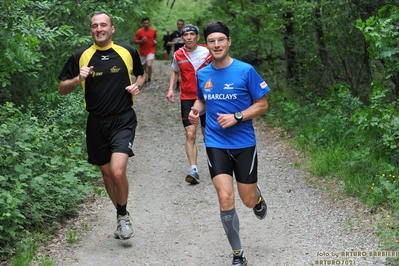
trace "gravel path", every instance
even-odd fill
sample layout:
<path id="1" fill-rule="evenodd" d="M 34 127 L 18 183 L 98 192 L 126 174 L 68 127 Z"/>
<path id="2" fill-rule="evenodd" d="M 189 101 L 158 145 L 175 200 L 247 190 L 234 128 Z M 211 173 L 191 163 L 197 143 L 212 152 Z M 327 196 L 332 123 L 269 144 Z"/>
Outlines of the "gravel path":
<path id="1" fill-rule="evenodd" d="M 60 229 L 52 244 L 43 250 L 59 265 L 177 265 L 231 265 L 230 248 L 221 225 L 216 194 L 209 177 L 202 137 L 198 135 L 198 161 L 201 183 L 193 187 L 183 180 L 189 169 L 184 148 L 184 130 L 180 120 L 180 103 L 169 104 L 165 98 L 170 70 L 166 61 L 155 61 L 154 65 L 153 84 L 136 97 L 135 108 L 139 122 L 134 146 L 135 156 L 129 161 L 128 172 L 130 187 L 128 209 L 132 216 L 135 234 L 131 240 L 114 240 L 113 235 L 116 225 L 114 208 L 108 198 L 94 196 L 84 205 L 78 218 L 71 221 Z M 277 131 L 269 128 L 256 120 L 259 163 L 259 184 L 268 203 L 268 217 L 261 222 L 237 198 L 237 208 L 240 219 L 242 243 L 250 265 L 264 266 L 285 265 L 295 266 L 312 265 L 384 265 L 384 259 L 380 257 L 370 257 L 370 252 L 379 250 L 367 213 L 354 199 L 340 199 L 335 189 L 327 193 L 321 187 L 328 186 L 320 181 L 310 182 L 305 172 L 297 168 L 294 163 L 298 161 L 295 151 L 288 147 Z M 81 241 L 72 245 L 66 239 L 69 232 L 76 232 Z"/>

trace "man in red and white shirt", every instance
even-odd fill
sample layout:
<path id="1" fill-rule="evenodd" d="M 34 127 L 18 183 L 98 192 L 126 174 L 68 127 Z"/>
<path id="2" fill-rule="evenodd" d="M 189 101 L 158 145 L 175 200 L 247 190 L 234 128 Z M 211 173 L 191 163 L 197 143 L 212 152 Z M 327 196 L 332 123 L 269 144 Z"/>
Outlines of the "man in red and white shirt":
<path id="1" fill-rule="evenodd" d="M 198 44 L 200 38 L 198 28 L 190 24 L 182 28 L 182 38 L 185 44 L 185 45 L 178 50 L 174 52 L 172 64 L 171 65 L 172 71 L 169 84 L 169 89 L 166 97 L 170 103 L 175 103 L 175 97 L 174 88 L 179 78 L 179 74 L 181 77 L 181 88 L 180 93 L 182 121 L 186 132 L 186 142 L 185 147 L 186 153 L 190 166 L 190 170 L 185 179 L 186 182 L 193 184 L 199 184 L 199 177 L 197 163 L 196 130 L 196 126 L 191 124 L 188 119 L 188 115 L 197 97 L 196 75 L 197 71 L 211 62 L 211 55 L 206 47 Z M 201 118 L 201 123 L 202 133 L 204 132 L 205 124 L 205 114 Z"/>

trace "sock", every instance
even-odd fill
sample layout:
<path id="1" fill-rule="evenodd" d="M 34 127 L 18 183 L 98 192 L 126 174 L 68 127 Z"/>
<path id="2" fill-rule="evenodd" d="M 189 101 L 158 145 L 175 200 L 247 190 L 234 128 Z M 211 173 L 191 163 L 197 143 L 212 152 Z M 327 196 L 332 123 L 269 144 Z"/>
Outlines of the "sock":
<path id="1" fill-rule="evenodd" d="M 198 171 L 197 165 L 191 165 L 191 170 L 193 170 Z"/>
<path id="2" fill-rule="evenodd" d="M 127 212 L 126 208 L 127 204 L 123 205 L 123 206 L 118 203 L 117 204 L 117 217 L 120 216 L 124 216 L 128 213 Z"/>
<path id="3" fill-rule="evenodd" d="M 229 211 L 220 211 L 221 220 L 226 234 L 229 242 L 231 246 L 234 251 L 240 251 L 242 248 L 240 239 L 239 234 L 239 219 L 237 214 L 235 208 Z"/>

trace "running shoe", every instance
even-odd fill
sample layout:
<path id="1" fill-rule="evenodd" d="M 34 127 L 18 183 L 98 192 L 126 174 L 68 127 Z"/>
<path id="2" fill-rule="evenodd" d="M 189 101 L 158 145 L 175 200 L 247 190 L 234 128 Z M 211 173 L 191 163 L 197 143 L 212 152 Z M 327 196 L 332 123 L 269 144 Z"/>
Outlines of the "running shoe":
<path id="1" fill-rule="evenodd" d="M 254 213 L 257 218 L 261 220 L 265 218 L 267 214 L 267 205 L 261 193 L 259 186 L 257 186 L 257 190 L 259 197 L 258 202 L 253 209 Z"/>
<path id="2" fill-rule="evenodd" d="M 117 228 L 115 232 L 114 231 L 114 236 L 117 240 L 118 239 L 126 240 L 134 236 L 134 232 L 132 228 L 132 222 L 128 212 L 125 216 L 119 215 L 118 217 L 117 224 Z"/>
<path id="3" fill-rule="evenodd" d="M 151 80 L 150 79 L 146 81 L 145 84 L 148 88 L 151 87 Z"/>
<path id="4" fill-rule="evenodd" d="M 187 176 L 186 175 L 185 181 L 191 184 L 199 184 L 199 175 L 197 171 L 193 169 L 191 169 Z"/>
<path id="5" fill-rule="evenodd" d="M 244 254 L 243 250 L 241 250 L 239 254 L 237 254 L 233 253 L 233 257 L 232 266 L 246 266 L 248 262 Z"/>

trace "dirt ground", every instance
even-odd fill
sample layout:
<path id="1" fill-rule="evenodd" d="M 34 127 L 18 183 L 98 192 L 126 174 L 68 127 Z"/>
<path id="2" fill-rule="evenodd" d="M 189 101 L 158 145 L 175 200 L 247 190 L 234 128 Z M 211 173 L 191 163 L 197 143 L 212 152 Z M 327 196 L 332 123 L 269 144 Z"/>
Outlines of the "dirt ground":
<path id="1" fill-rule="evenodd" d="M 191 185 L 183 181 L 189 169 L 184 147 L 185 142 L 184 131 L 180 118 L 179 100 L 174 104 L 167 103 L 166 96 L 170 72 L 169 63 L 165 61 L 155 61 L 152 85 L 146 88 L 138 95 L 134 106 L 139 120 L 134 147 L 135 156 L 129 160 L 128 172 L 130 187 L 128 209 L 132 217 L 135 235 L 131 240 L 115 240 L 112 235 L 116 227 L 116 213 L 108 198 L 97 196 L 83 205 L 79 217 L 70 221 L 62 227 L 49 246 L 42 247 L 42 253 L 48 255 L 59 265 L 166 265 L 170 266 L 193 265 L 231 265 L 231 250 L 220 221 L 217 197 L 209 176 L 202 136 L 198 132 L 198 164 L 201 181 L 199 185 Z M 260 222 L 250 209 L 246 208 L 237 197 L 236 206 L 239 215 L 241 240 L 250 265 L 262 266 L 287 265 L 293 266 L 314 265 L 384 265 L 384 257 L 371 257 L 369 252 L 379 251 L 368 212 L 353 199 L 341 198 L 336 188 L 325 191 L 327 184 L 311 178 L 294 164 L 299 161 L 298 152 L 288 147 L 281 133 L 256 120 L 259 164 L 259 184 L 268 203 L 268 217 Z M 70 243 L 66 240 L 71 232 L 76 232 L 80 242 Z"/>

